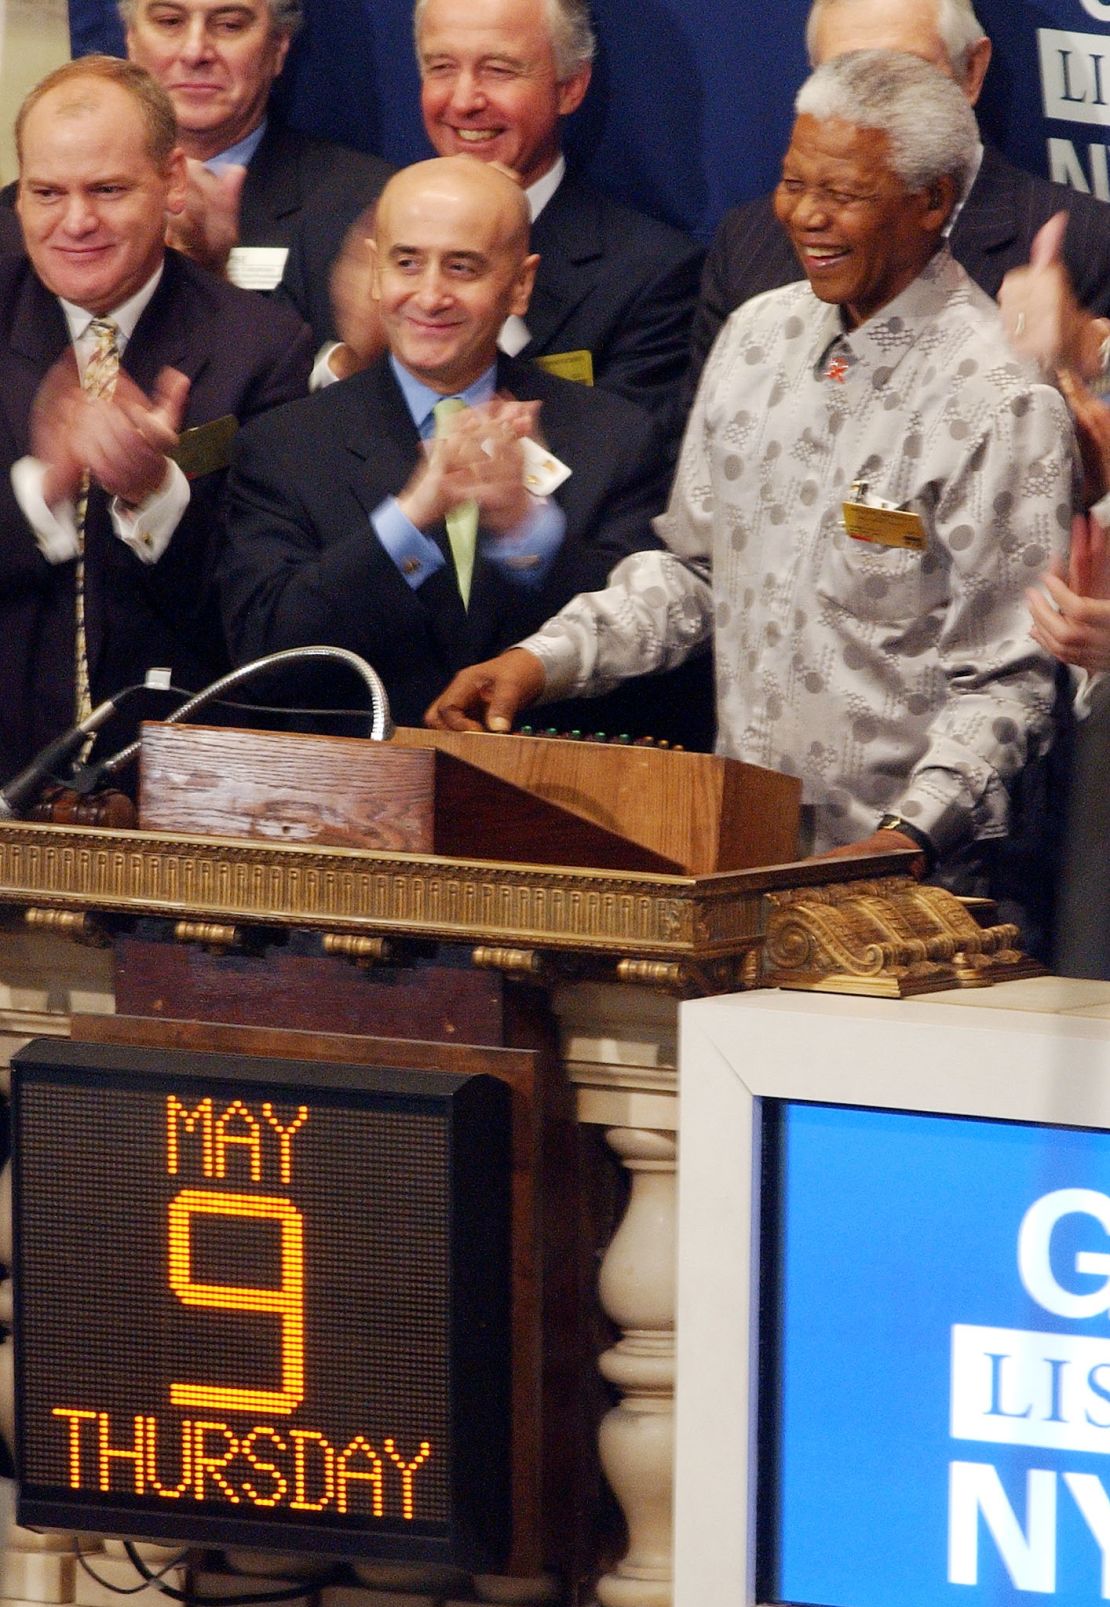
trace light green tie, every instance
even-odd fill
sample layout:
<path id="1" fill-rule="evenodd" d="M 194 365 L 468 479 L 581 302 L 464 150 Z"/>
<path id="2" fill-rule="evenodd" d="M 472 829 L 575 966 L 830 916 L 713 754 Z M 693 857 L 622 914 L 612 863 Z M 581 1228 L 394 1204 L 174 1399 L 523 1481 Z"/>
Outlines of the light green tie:
<path id="1" fill-rule="evenodd" d="M 475 500 L 468 500 L 447 511 L 446 525 L 455 567 L 458 587 L 464 606 L 468 608 L 476 550 L 478 527 L 478 508 Z M 446 397 L 437 402 L 433 409 L 437 436 L 446 434 L 446 420 L 452 415 L 466 408 L 467 404 L 459 397 Z"/>

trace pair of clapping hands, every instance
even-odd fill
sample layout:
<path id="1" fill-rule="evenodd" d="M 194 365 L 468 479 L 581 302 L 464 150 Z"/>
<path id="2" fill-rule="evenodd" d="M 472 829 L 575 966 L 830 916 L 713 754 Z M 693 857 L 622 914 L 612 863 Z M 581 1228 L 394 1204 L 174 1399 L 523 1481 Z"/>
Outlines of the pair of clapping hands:
<path id="1" fill-rule="evenodd" d="M 1014 349 L 1054 374 L 1072 412 L 1081 453 L 1085 483 L 1085 499 L 1093 511 L 1074 517 L 1068 561 L 1056 559 L 1037 587 L 1027 590 L 1034 639 L 1055 658 L 1091 672 L 1110 671 L 1110 554 L 1100 501 L 1110 490 L 1110 406 L 1091 391 L 1088 382 L 1106 371 L 1110 320 L 1094 317 L 1079 306 L 1061 255 L 1068 215 L 1059 213 L 1036 236 L 1028 266 L 1008 273 L 1000 290 L 999 303 L 1007 333 Z"/>
<path id="2" fill-rule="evenodd" d="M 522 439 L 537 434 L 540 404 L 497 395 L 485 404 L 452 413 L 435 439 L 426 443 L 426 453 L 397 499 L 398 506 L 415 527 L 425 531 L 444 520 L 451 509 L 471 501 L 477 504 L 480 527 L 496 535 L 509 536 L 525 519 L 531 503 L 526 485 Z"/>
<path id="3" fill-rule="evenodd" d="M 165 486 L 168 471 L 167 456 L 177 444 L 190 386 L 187 376 L 166 367 L 158 376 L 153 397 L 148 397 L 122 370 L 118 375 L 111 396 L 89 397 L 82 389 L 74 356 L 70 350 L 51 368 L 36 397 L 31 419 L 31 454 L 44 465 L 43 498 L 49 508 L 75 501 L 86 478 L 129 507 L 138 506 Z"/>

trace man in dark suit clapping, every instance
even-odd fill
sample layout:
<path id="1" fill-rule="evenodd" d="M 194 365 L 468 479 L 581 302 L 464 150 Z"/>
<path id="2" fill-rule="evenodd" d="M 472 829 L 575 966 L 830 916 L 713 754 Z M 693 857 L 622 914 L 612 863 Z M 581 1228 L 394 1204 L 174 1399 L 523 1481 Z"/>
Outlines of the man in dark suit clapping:
<path id="1" fill-rule="evenodd" d="M 240 437 L 229 487 L 229 545 L 222 573 L 224 608 L 233 655 L 242 661 L 281 648 L 324 641 L 367 657 L 384 679 L 398 722 L 416 724 L 432 696 L 457 668 L 506 645 L 578 591 L 601 585 L 614 564 L 629 552 L 657 544 L 649 523 L 665 502 L 667 479 L 662 445 L 650 418 L 623 399 L 564 380 L 498 352 L 498 334 L 507 318 L 526 316 L 538 259 L 529 252 L 527 206 L 516 181 L 492 165 L 465 156 L 420 163 L 391 179 L 379 203 L 373 243 L 374 288 L 389 351 L 361 372 L 259 422 Z"/>
<path id="2" fill-rule="evenodd" d="M 214 604 L 213 569 L 222 535 L 220 508 L 228 436 L 238 421 L 304 392 L 311 356 L 310 334 L 291 314 L 227 285 L 164 246 L 165 220 L 184 205 L 185 177 L 171 102 L 143 69 L 111 57 L 88 57 L 56 70 L 27 97 L 15 128 L 20 167 L 18 206 L 28 253 L 0 259 L 0 774 L 7 776 L 97 704 L 161 666 L 171 667 L 176 684 L 196 689 L 227 667 Z M 106 750 L 135 734 L 114 722 L 100 733 Z"/>

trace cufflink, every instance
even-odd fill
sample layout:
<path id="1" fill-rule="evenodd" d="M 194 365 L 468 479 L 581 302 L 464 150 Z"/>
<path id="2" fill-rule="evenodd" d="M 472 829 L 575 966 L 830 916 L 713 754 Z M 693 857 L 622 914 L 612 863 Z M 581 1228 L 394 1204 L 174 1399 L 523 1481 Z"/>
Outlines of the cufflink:
<path id="1" fill-rule="evenodd" d="M 401 568 L 404 575 L 412 575 L 418 572 L 422 566 L 421 561 L 413 557 L 409 557 L 402 562 Z"/>
<path id="2" fill-rule="evenodd" d="M 525 486 L 531 494 L 538 497 L 549 496 L 570 477 L 572 470 L 552 454 L 530 438 L 524 437 L 521 443 L 523 449 Z"/>

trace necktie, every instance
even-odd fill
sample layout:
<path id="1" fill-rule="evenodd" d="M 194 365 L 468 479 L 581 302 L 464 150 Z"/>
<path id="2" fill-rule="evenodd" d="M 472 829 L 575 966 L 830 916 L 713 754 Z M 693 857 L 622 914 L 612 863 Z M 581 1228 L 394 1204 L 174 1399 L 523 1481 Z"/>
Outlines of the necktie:
<path id="1" fill-rule="evenodd" d="M 458 588 L 465 607 L 468 607 L 476 549 L 478 526 L 478 509 L 475 501 L 467 500 L 448 511 L 446 525 L 456 572 Z M 437 436 L 446 433 L 446 421 L 452 415 L 466 408 L 467 404 L 459 397 L 446 397 L 437 402 L 433 409 Z"/>
<path id="2" fill-rule="evenodd" d="M 82 479 L 76 510 L 76 521 L 79 549 L 75 573 L 76 638 L 75 659 L 75 719 L 79 723 L 92 711 L 85 622 L 84 549 L 89 490 L 88 475 Z M 82 387 L 90 402 L 113 394 L 119 370 L 120 358 L 117 340 L 118 328 L 110 319 L 94 318 L 88 326 L 97 343 L 87 362 L 82 380 Z"/>

